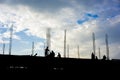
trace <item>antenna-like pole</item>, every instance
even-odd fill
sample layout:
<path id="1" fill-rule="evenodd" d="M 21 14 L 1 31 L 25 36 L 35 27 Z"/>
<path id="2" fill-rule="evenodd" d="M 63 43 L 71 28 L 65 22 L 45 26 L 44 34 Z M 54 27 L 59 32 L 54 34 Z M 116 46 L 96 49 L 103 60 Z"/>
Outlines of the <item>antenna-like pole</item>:
<path id="1" fill-rule="evenodd" d="M 95 43 L 95 34 L 94 33 L 92 34 L 93 38 L 93 52 L 95 56 L 96 56 L 95 48 L 96 50 Z"/>
<path id="2" fill-rule="evenodd" d="M 107 33 L 105 37 L 107 38 L 105 38 L 106 44 L 106 48 L 107 60 L 109 60 L 109 51 L 108 40 L 108 36 Z"/>
<path id="3" fill-rule="evenodd" d="M 3 56 L 5 52 L 5 44 L 3 40 Z"/>
<path id="4" fill-rule="evenodd" d="M 44 44 L 43 48 L 45 49 L 46 47 L 45 41 Z"/>
<path id="5" fill-rule="evenodd" d="M 79 48 L 79 44 L 77 47 L 78 51 L 78 58 L 80 58 Z"/>
<path id="6" fill-rule="evenodd" d="M 10 29 L 10 36 L 9 49 L 9 55 L 11 55 L 12 43 L 13 30 L 13 24 Z"/>
<path id="7" fill-rule="evenodd" d="M 34 42 L 32 42 L 32 55 L 34 55 Z"/>
<path id="8" fill-rule="evenodd" d="M 101 55 L 100 48 L 99 49 L 99 59 L 101 59 Z"/>
<path id="9" fill-rule="evenodd" d="M 64 57 L 66 57 L 66 30 L 65 28 L 64 35 Z"/>
<path id="10" fill-rule="evenodd" d="M 67 56 L 69 59 L 69 43 L 67 46 Z"/>
<path id="11" fill-rule="evenodd" d="M 46 46 L 44 41 L 43 45 L 44 43 L 43 50 L 45 54 L 45 50 Z"/>
<path id="12" fill-rule="evenodd" d="M 50 32 L 50 28 L 48 28 L 47 31 L 46 36 L 47 42 L 47 46 L 49 49 L 50 51 L 51 47 L 51 42 L 50 38 L 51 38 Z"/>

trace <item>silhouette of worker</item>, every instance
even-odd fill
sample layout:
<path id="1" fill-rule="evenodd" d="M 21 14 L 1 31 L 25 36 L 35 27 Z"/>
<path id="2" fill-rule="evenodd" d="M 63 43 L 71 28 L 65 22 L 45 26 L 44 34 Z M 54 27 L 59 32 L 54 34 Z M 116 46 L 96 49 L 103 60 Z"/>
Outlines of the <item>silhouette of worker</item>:
<path id="1" fill-rule="evenodd" d="M 37 56 L 37 52 L 36 54 L 33 56 Z"/>
<path id="2" fill-rule="evenodd" d="M 48 56 L 48 52 L 49 50 L 48 45 L 45 50 L 45 57 Z"/>
<path id="3" fill-rule="evenodd" d="M 94 60 L 95 58 L 95 56 L 93 52 L 91 55 L 91 59 Z"/>
<path id="4" fill-rule="evenodd" d="M 61 58 L 61 56 L 59 52 L 57 56 L 59 58 Z"/>
<path id="5" fill-rule="evenodd" d="M 52 50 L 50 54 L 50 57 L 55 57 L 55 54 L 53 50 Z"/>
<path id="6" fill-rule="evenodd" d="M 104 54 L 103 59 L 104 60 L 106 60 L 106 56 Z"/>
<path id="7" fill-rule="evenodd" d="M 98 58 L 99 57 L 95 56 L 95 59 L 98 60 Z"/>

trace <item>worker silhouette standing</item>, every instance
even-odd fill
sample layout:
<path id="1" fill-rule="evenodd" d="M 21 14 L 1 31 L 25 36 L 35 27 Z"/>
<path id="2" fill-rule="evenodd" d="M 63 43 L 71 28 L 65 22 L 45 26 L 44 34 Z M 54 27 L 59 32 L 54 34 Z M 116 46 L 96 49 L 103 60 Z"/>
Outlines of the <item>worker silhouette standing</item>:
<path id="1" fill-rule="evenodd" d="M 95 58 L 95 56 L 93 52 L 91 55 L 91 59 L 94 60 Z"/>
<path id="2" fill-rule="evenodd" d="M 48 52 L 49 50 L 48 45 L 45 50 L 45 57 L 48 56 Z"/>

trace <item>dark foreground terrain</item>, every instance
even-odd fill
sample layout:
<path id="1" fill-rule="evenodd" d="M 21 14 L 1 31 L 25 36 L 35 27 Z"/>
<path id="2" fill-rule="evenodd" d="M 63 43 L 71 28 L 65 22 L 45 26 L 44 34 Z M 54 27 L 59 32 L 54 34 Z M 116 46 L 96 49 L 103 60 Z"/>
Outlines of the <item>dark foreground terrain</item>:
<path id="1" fill-rule="evenodd" d="M 23 55 L 25 56 L 11 55 L 0 55 L 0 72 L 6 72 L 15 73 L 19 72 L 28 73 L 32 73 L 37 72 L 35 73 L 40 73 L 45 72 L 43 73 L 50 72 L 70 73 L 74 74 L 75 73 L 81 73 L 86 74 L 94 72 L 94 73 L 97 72 L 105 73 L 113 71 L 116 72 L 120 71 L 120 60 L 100 60 L 84 59 L 67 58 L 55 58 L 45 57 L 31 56 L 27 56 Z"/>

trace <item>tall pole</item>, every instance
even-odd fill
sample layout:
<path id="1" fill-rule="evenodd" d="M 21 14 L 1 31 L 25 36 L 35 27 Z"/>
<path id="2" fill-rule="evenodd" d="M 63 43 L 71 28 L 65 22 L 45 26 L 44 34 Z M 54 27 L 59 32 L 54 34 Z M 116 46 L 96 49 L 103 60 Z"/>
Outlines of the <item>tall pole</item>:
<path id="1" fill-rule="evenodd" d="M 43 50 L 45 54 L 45 50 L 46 46 L 44 41 L 44 43 Z"/>
<path id="2" fill-rule="evenodd" d="M 11 55 L 12 43 L 13 30 L 13 24 L 10 29 L 10 36 L 9 49 L 9 55 Z"/>
<path id="3" fill-rule="evenodd" d="M 79 44 L 77 47 L 78 53 L 78 58 L 80 58 L 79 48 Z"/>
<path id="4" fill-rule="evenodd" d="M 109 60 L 109 51 L 108 40 L 108 35 L 106 33 L 105 38 L 106 44 L 106 48 L 107 60 Z"/>
<path id="5" fill-rule="evenodd" d="M 93 32 L 92 37 L 93 35 L 93 52 L 96 57 L 96 53 L 95 48 L 96 50 L 95 41 L 95 34 Z"/>
<path id="6" fill-rule="evenodd" d="M 99 59 L 101 59 L 101 55 L 100 48 L 99 49 Z"/>
<path id="7" fill-rule="evenodd" d="M 44 46 L 43 46 L 45 50 L 46 46 L 45 41 L 44 43 Z"/>
<path id="8" fill-rule="evenodd" d="M 5 43 L 3 41 L 3 56 L 5 52 Z"/>
<path id="9" fill-rule="evenodd" d="M 64 35 L 64 57 L 66 57 L 66 30 L 65 28 Z"/>
<path id="10" fill-rule="evenodd" d="M 32 42 L 32 55 L 34 55 L 34 42 Z"/>
<path id="11" fill-rule="evenodd" d="M 69 59 L 69 43 L 67 46 L 67 56 Z"/>
<path id="12" fill-rule="evenodd" d="M 50 27 L 49 29 L 48 27 L 46 36 L 47 40 L 47 46 L 50 50 L 51 46 L 51 42 L 50 37 L 51 39 L 50 31 Z"/>

